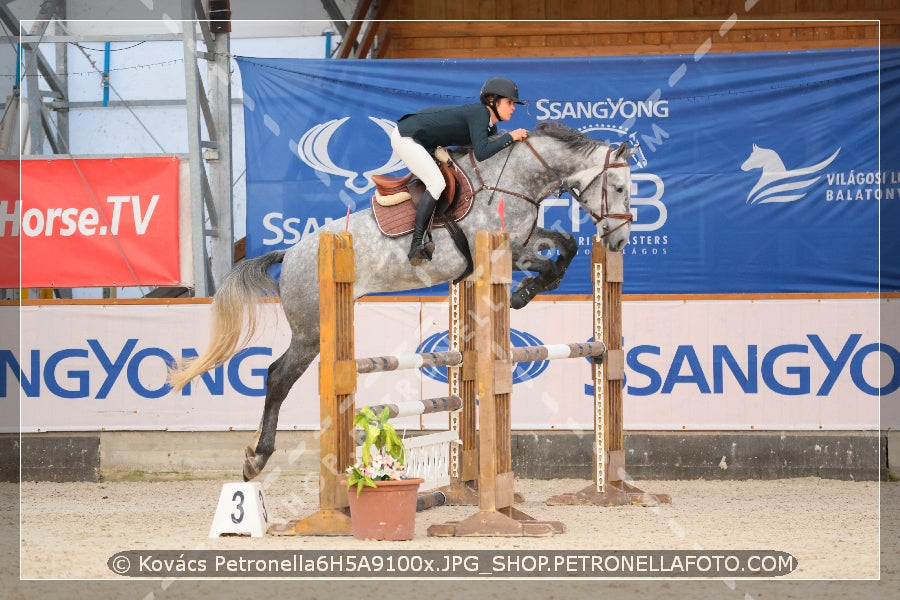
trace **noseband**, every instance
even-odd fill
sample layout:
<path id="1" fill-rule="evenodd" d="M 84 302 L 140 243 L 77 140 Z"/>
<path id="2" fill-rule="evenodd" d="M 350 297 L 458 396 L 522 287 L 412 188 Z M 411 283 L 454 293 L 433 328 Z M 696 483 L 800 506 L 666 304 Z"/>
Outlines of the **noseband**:
<path id="1" fill-rule="evenodd" d="M 598 225 L 603 218 L 618 219 L 622 221 L 619 225 L 607 231 L 600 236 L 601 240 L 633 220 L 633 216 L 630 212 L 624 213 L 613 213 L 609 211 L 609 205 L 607 185 L 608 175 L 608 169 L 629 166 L 627 161 L 611 163 L 610 159 L 614 148 L 610 145 L 605 156 L 603 169 L 580 191 L 566 184 L 564 179 L 553 167 L 549 165 L 530 143 L 525 138 L 524 142 L 545 168 L 553 172 L 560 181 L 559 190 L 569 192 Z M 598 216 L 581 197 L 597 180 L 601 180 L 601 212 Z"/>

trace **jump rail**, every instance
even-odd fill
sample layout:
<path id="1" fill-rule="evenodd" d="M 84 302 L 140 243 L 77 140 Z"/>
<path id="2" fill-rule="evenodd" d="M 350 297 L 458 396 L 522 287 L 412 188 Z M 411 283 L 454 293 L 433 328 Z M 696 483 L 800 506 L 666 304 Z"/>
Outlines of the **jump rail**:
<path id="1" fill-rule="evenodd" d="M 461 409 L 463 402 L 461 398 L 457 396 L 446 396 L 444 397 L 381 405 L 375 405 L 370 407 L 373 412 L 378 415 L 387 407 L 389 411 L 389 418 L 394 418 L 441 412 L 457 411 Z"/>
<path id="2" fill-rule="evenodd" d="M 436 352 L 391 356 L 385 356 L 356 359 L 357 373 L 361 374 L 379 372 L 414 369 L 426 367 L 453 366 L 458 366 L 462 364 L 463 360 L 462 354 L 457 351 L 447 351 L 443 352 Z"/>

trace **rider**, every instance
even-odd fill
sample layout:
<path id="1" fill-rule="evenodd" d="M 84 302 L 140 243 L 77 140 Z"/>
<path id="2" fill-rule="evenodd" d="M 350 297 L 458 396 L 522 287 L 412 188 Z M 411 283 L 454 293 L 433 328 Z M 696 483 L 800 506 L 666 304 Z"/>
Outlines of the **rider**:
<path id="1" fill-rule="evenodd" d="M 438 146 L 472 145 L 476 160 L 483 161 L 515 141 L 525 140 L 528 131 L 520 128 L 498 136 L 497 123 L 511 119 L 516 104 L 526 104 L 518 98 L 518 88 L 514 82 L 504 77 L 494 77 L 487 80 L 481 88 L 480 102 L 463 105 L 430 107 L 401 117 L 390 137 L 393 150 L 415 176 L 427 187 L 417 207 L 414 232 L 408 257 L 411 265 L 418 265 L 424 260 L 430 260 L 434 249 L 428 229 L 435 209 L 436 202 L 445 187 L 443 176 L 432 155 Z"/>

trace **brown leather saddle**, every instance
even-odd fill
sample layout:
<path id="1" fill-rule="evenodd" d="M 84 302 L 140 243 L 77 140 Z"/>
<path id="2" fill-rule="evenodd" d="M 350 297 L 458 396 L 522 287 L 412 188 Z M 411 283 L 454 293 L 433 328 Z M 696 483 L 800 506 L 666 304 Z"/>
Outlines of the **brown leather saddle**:
<path id="1" fill-rule="evenodd" d="M 376 186 L 376 191 L 370 199 L 374 217 L 381 232 L 388 237 L 399 237 L 413 232 L 416 211 L 419 202 L 425 190 L 424 184 L 411 173 L 401 176 L 372 175 L 372 180 Z M 438 162 L 445 181 L 445 189 L 437 203 L 431 227 L 447 227 L 449 221 L 456 222 L 464 218 L 470 211 L 473 205 L 474 197 L 471 183 L 465 173 L 451 161 L 447 163 Z"/>

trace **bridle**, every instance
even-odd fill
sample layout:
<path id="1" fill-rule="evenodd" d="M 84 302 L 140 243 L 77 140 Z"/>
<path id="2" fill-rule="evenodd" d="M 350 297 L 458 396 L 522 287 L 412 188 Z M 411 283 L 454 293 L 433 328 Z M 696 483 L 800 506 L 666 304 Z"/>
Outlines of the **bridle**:
<path id="1" fill-rule="evenodd" d="M 538 208 L 541 202 L 551 195 L 559 195 L 564 191 L 570 193 L 580 205 L 590 216 L 595 223 L 599 224 L 604 218 L 617 219 L 621 220 L 621 224 L 601 234 L 601 240 L 632 221 L 634 216 L 629 212 L 625 213 L 613 213 L 609 211 L 609 204 L 607 187 L 608 173 L 609 168 L 629 167 L 628 162 L 610 162 L 612 154 L 616 148 L 610 146 L 606 153 L 603 169 L 599 172 L 579 191 L 567 184 L 559 172 L 550 165 L 526 139 L 522 140 L 544 167 L 556 176 L 558 182 L 543 196 L 536 200 L 513 191 L 493 186 L 485 185 L 472 151 L 469 154 L 473 169 L 479 180 L 480 186 L 473 194 L 485 189 L 511 195 L 525 200 Z M 582 199 L 582 195 L 599 180 L 601 181 L 601 211 L 599 215 Z M 526 242 L 530 237 L 536 227 L 537 219 L 537 214 Z"/>
<path id="2" fill-rule="evenodd" d="M 633 220 L 632 213 L 610 213 L 607 187 L 608 173 L 609 168 L 629 167 L 628 161 L 611 163 L 610 159 L 615 147 L 609 146 L 605 156 L 603 169 L 599 172 L 579 191 L 565 183 L 564 179 L 553 167 L 549 165 L 530 143 L 525 139 L 523 141 L 545 168 L 551 171 L 559 180 L 559 192 L 566 191 L 571 194 L 581 206 L 598 225 L 604 218 L 618 219 L 622 221 L 618 226 L 603 233 L 600 237 L 604 238 Z M 597 180 L 601 180 L 601 211 L 599 215 L 589 207 L 587 203 L 581 197 Z"/>

